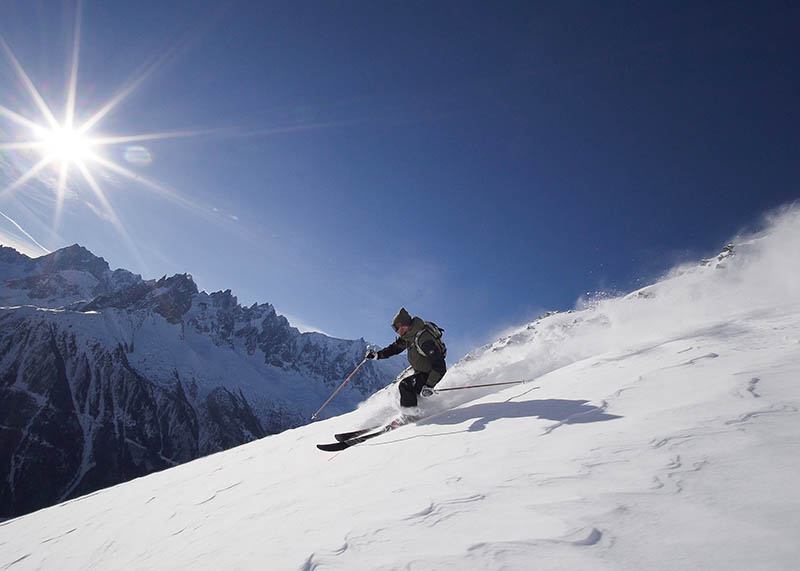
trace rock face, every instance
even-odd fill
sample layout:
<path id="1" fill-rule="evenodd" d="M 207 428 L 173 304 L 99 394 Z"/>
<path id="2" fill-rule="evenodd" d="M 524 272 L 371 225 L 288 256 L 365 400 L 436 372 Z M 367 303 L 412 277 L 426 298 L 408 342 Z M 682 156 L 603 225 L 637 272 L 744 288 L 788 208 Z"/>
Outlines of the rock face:
<path id="1" fill-rule="evenodd" d="M 299 332 L 269 304 L 242 307 L 230 292 L 201 293 L 187 273 L 149 281 L 124 270 L 111 271 L 106 261 L 76 244 L 35 260 L 0 245 L 0 479 L 0 517 L 11 517 L 302 424 L 364 357 L 366 341 L 334 339 L 321 334 Z M 366 396 L 388 383 L 403 365 L 398 361 L 368 362 L 325 412 L 332 415 L 351 409 Z"/>

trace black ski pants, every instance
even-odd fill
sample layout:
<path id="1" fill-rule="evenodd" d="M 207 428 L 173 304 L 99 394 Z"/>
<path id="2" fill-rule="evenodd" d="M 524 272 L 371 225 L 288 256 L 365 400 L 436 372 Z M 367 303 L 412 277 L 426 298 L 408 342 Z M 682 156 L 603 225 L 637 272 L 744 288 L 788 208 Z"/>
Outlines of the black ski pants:
<path id="1" fill-rule="evenodd" d="M 425 372 L 418 372 L 406 378 L 399 382 L 400 401 L 401 407 L 413 407 L 417 406 L 417 397 L 426 384 L 429 374 Z"/>

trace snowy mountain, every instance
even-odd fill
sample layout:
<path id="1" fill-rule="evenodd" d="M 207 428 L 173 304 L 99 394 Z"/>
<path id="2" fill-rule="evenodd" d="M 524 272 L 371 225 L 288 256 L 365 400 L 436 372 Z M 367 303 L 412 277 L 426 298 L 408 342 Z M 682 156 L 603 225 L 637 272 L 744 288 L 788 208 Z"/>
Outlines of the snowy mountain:
<path id="1" fill-rule="evenodd" d="M 0 247 L 0 479 L 0 516 L 14 516 L 309 422 L 312 413 L 364 357 L 366 341 L 336 339 L 313 333 L 301 334 L 269 304 L 241 307 L 231 292 L 200 293 L 189 274 L 148 280 L 121 269 L 112 272 L 105 260 L 76 245 L 33 260 L 7 247 Z M 336 414 L 351 410 L 366 396 L 388 383 L 403 366 L 399 360 L 367 364 L 324 413 Z"/>
<path id="2" fill-rule="evenodd" d="M 515 569 L 793 569 L 800 554 L 800 453 L 800 212 L 794 210 L 777 219 L 763 235 L 736 240 L 736 245 L 704 264 L 680 267 L 657 283 L 621 298 L 600 300 L 584 310 L 548 315 L 475 352 L 449 370 L 440 387 L 518 380 L 520 385 L 442 392 L 424 402 L 425 419 L 337 454 L 318 451 L 315 443 L 332 441 L 332 434 L 384 420 L 396 411 L 396 394 L 387 386 L 351 413 L 278 434 L 0 524 L 0 567 L 16 571 L 40 569 Z"/>

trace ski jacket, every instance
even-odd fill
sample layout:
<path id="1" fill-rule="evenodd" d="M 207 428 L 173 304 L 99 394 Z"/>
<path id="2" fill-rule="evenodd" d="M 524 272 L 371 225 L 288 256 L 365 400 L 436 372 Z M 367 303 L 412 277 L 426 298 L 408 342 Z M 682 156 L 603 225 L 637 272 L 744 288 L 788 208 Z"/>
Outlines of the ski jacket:
<path id="1" fill-rule="evenodd" d="M 446 371 L 445 359 L 438 345 L 425 326 L 425 321 L 418 317 L 414 317 L 411 322 L 410 328 L 404 335 L 397 338 L 393 343 L 378 351 L 378 358 L 382 359 L 397 355 L 406 349 L 409 363 L 417 373 L 428 373 L 427 385 L 432 387 L 436 385 L 444 375 Z M 418 341 L 422 353 L 415 347 Z"/>

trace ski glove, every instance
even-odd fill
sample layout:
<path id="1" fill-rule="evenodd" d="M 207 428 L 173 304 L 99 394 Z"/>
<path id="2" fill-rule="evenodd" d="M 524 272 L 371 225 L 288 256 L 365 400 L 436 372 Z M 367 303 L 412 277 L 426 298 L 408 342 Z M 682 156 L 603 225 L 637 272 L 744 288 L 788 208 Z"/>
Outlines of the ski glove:
<path id="1" fill-rule="evenodd" d="M 433 388 L 426 385 L 422 388 L 420 392 L 420 396 L 425 397 L 425 398 L 433 396 L 435 392 Z"/>
<path id="2" fill-rule="evenodd" d="M 370 349 L 366 351 L 365 359 L 370 360 L 375 360 L 379 359 L 378 352 L 373 349 Z"/>

